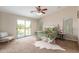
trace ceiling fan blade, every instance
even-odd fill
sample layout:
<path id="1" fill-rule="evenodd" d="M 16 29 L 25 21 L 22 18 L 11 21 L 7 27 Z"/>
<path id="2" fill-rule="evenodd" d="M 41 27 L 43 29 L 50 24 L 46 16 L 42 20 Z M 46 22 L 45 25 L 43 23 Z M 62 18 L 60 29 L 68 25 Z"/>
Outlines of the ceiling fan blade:
<path id="1" fill-rule="evenodd" d="M 46 8 L 47 9 L 42 9 L 42 11 L 46 11 L 48 9 Z"/>
<path id="2" fill-rule="evenodd" d="M 45 14 L 45 11 L 48 9 L 46 8 L 44 9 L 43 10 L 42 8 L 41 13 Z"/>
<path id="3" fill-rule="evenodd" d="M 45 14 L 46 13 L 42 11 L 41 13 Z"/>

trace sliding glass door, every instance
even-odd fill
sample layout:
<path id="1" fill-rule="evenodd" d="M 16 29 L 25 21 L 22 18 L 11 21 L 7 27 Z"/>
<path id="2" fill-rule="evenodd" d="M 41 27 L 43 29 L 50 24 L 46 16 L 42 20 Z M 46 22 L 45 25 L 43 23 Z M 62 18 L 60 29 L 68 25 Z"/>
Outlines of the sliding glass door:
<path id="1" fill-rule="evenodd" d="M 31 35 L 31 22 L 30 21 L 26 21 L 25 24 L 25 36 Z"/>
<path id="2" fill-rule="evenodd" d="M 16 27 L 17 34 L 17 38 L 25 37 L 26 36 L 31 35 L 31 21 L 29 20 L 17 20 L 17 29 Z"/>

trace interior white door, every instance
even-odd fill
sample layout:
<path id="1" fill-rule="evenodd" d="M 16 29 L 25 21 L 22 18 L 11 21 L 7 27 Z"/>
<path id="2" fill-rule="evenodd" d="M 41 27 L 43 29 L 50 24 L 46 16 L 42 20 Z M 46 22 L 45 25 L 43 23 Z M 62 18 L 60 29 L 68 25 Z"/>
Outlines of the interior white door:
<path id="1" fill-rule="evenodd" d="M 71 18 L 67 18 L 69 19 L 64 19 L 63 25 L 64 33 L 66 34 L 73 35 L 73 19 Z"/>

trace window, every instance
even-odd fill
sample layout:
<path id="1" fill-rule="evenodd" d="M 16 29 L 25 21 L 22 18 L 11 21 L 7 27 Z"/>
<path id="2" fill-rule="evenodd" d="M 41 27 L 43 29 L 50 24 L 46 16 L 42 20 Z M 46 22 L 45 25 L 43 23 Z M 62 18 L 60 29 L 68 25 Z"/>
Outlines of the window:
<path id="1" fill-rule="evenodd" d="M 29 20 L 19 20 L 21 19 L 17 20 L 17 28 L 16 26 L 17 36 L 19 38 L 24 37 L 30 35 L 31 35 L 31 21 Z"/>

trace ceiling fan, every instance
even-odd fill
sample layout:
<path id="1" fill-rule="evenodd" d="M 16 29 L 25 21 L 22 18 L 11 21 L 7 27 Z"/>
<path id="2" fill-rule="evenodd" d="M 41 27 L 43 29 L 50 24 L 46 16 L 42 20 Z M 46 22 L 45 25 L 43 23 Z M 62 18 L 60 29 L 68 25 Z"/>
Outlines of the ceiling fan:
<path id="1" fill-rule="evenodd" d="M 37 6 L 36 8 L 35 6 L 36 10 L 35 11 L 31 11 L 31 13 L 35 12 L 45 14 L 47 12 L 45 11 L 49 9 L 45 8 L 42 9 L 41 6 Z"/>

